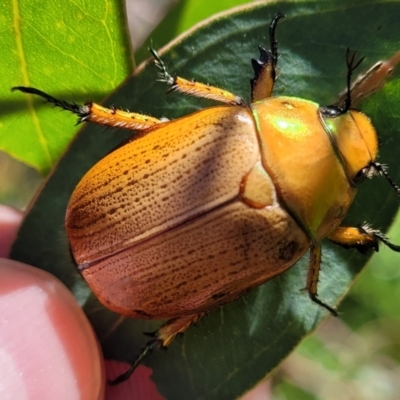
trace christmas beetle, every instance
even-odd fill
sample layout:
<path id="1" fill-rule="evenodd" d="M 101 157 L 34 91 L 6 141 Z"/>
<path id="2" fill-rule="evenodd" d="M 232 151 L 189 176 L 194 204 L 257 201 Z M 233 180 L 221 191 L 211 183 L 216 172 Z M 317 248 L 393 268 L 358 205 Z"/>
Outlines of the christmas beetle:
<path id="1" fill-rule="evenodd" d="M 251 82 L 252 104 L 227 91 L 171 75 L 156 52 L 151 50 L 161 78 L 173 90 L 190 95 L 215 100 L 223 104 L 171 121 L 105 107 L 90 102 L 82 106 L 59 100 L 37 89 L 25 87 L 13 88 L 23 92 L 38 95 L 59 107 L 77 114 L 80 122 L 89 121 L 104 125 L 139 131 L 132 140 L 115 150 L 91 168 L 75 188 L 68 205 L 65 224 L 72 252 L 81 274 L 102 303 L 115 312 L 135 318 L 166 319 L 126 373 L 117 378 L 113 383 L 125 381 L 148 352 L 156 348 L 168 346 L 174 338 L 212 309 L 236 299 L 249 290 L 282 273 L 292 266 L 309 250 L 310 255 L 306 286 L 311 299 L 336 316 L 336 309 L 318 298 L 317 289 L 321 258 L 321 241 L 326 238 L 341 246 L 355 248 L 363 252 L 369 249 L 378 250 L 379 241 L 400 253 L 400 247 L 391 243 L 383 233 L 365 224 L 359 228 L 340 226 L 355 196 L 357 185 L 376 174 L 384 176 L 399 194 L 399 189 L 390 178 L 384 166 L 377 162 L 378 136 L 368 117 L 352 108 L 351 75 L 362 60 L 356 61 L 354 53 L 347 52 L 347 88 L 344 96 L 335 104 L 323 107 L 311 101 L 286 96 L 272 97 L 279 51 L 274 31 L 283 14 L 277 13 L 270 24 L 270 49 L 260 48 L 260 58 L 252 61 L 255 75 Z M 369 83 L 361 79 L 358 84 L 358 90 Z"/>

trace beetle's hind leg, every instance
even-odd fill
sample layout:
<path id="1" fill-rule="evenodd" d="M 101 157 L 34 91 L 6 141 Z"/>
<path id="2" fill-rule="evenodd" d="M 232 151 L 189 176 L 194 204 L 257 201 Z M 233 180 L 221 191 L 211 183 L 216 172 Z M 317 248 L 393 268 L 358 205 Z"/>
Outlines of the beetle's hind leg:
<path id="1" fill-rule="evenodd" d="M 307 278 L 306 288 L 312 301 L 323 307 L 329 311 L 332 315 L 337 316 L 337 312 L 335 308 L 330 306 L 319 299 L 317 292 L 321 262 L 321 245 L 312 245 L 310 249 L 310 257 Z"/>
<path id="2" fill-rule="evenodd" d="M 209 99 L 232 105 L 245 105 L 245 101 L 240 97 L 228 91 L 212 86 L 194 81 L 187 80 L 178 76 L 172 75 L 168 72 L 166 66 L 156 51 L 150 48 L 149 49 L 155 60 L 155 64 L 159 70 L 159 80 L 166 83 L 170 87 L 169 91 L 176 91 L 191 96 Z"/>
<path id="3" fill-rule="evenodd" d="M 19 86 L 12 88 L 13 91 L 17 90 L 24 93 L 36 95 L 42 97 L 48 102 L 53 104 L 58 107 L 71 112 L 78 116 L 78 123 L 88 121 L 107 126 L 127 129 L 132 130 L 143 130 L 164 121 L 142 114 L 129 112 L 120 110 L 113 108 L 107 108 L 93 102 L 89 102 L 83 105 L 78 105 L 74 103 L 69 103 L 63 100 L 58 99 L 36 88 Z"/>
<path id="4" fill-rule="evenodd" d="M 155 332 L 149 335 L 153 337 L 145 346 L 127 371 L 116 378 L 108 382 L 109 384 L 114 385 L 122 382 L 128 379 L 144 358 L 155 349 L 164 348 L 170 345 L 177 335 L 181 334 L 193 324 L 197 322 L 205 313 L 198 314 L 172 319 L 168 321 Z"/>

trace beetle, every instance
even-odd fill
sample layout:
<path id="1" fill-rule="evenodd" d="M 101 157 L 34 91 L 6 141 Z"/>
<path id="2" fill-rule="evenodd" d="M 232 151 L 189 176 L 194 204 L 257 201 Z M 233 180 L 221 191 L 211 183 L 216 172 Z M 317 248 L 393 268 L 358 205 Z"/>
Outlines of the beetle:
<path id="1" fill-rule="evenodd" d="M 130 317 L 168 320 L 156 332 L 127 372 L 116 379 L 113 384 L 127 379 L 143 358 L 153 349 L 168 346 L 178 334 L 183 332 L 210 310 L 234 300 L 249 290 L 282 273 L 292 266 L 309 250 L 310 255 L 306 286 L 310 299 L 336 316 L 336 308 L 319 299 L 317 290 L 321 258 L 321 241 L 326 238 L 341 246 L 355 248 L 363 252 L 369 249 L 378 250 L 379 242 L 383 242 L 396 252 L 400 252 L 400 247 L 391 243 L 383 233 L 365 224 L 360 227 L 340 226 L 355 196 L 357 185 L 376 174 L 384 176 L 399 194 L 400 189 L 390 178 L 385 167 L 377 162 L 378 140 L 376 132 L 368 117 L 352 108 L 351 76 L 362 60 L 356 61 L 355 53 L 347 52 L 347 89 L 344 97 L 335 104 L 322 106 L 308 100 L 285 96 L 273 97 L 272 92 L 277 76 L 278 48 L 275 33 L 278 22 L 284 16 L 278 12 L 270 23 L 270 49 L 260 48 L 260 58 L 252 61 L 255 76 L 251 81 L 251 105 L 231 92 L 171 75 L 156 52 L 151 49 L 162 81 L 175 91 L 224 103 L 171 121 L 106 107 L 90 102 L 80 106 L 57 99 L 35 88 L 17 87 L 13 89 L 40 96 L 55 105 L 78 115 L 79 120 L 138 131 L 133 139 L 112 152 L 91 168 L 75 188 L 68 204 L 65 225 L 73 256 L 82 275 L 100 301 L 111 310 Z"/>

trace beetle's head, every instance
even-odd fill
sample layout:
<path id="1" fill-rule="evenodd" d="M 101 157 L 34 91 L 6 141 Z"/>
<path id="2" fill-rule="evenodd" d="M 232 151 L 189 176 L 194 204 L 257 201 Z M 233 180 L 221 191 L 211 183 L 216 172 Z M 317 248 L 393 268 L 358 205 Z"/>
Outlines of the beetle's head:
<path id="1" fill-rule="evenodd" d="M 373 176 L 374 170 L 374 165 L 378 151 L 378 136 L 369 118 L 360 112 L 354 110 L 350 110 L 343 114 L 333 117 L 327 116 L 320 112 L 321 122 L 332 144 L 332 146 L 339 160 L 342 164 L 350 183 L 354 186 L 362 182 L 365 178 Z"/>
<path id="2" fill-rule="evenodd" d="M 363 58 L 355 62 L 355 52 L 351 54 L 348 48 L 346 55 L 347 71 L 347 84 L 346 97 L 343 105 L 334 104 L 329 106 L 319 108 L 319 113 L 321 121 L 331 141 L 334 150 L 342 164 L 350 183 L 354 186 L 360 183 L 366 178 L 370 178 L 376 174 L 384 176 L 400 196 L 400 189 L 391 179 L 388 174 L 384 165 L 376 162 L 379 144 L 376 131 L 368 117 L 361 112 L 351 109 L 351 76 L 355 69 L 359 66 Z"/>

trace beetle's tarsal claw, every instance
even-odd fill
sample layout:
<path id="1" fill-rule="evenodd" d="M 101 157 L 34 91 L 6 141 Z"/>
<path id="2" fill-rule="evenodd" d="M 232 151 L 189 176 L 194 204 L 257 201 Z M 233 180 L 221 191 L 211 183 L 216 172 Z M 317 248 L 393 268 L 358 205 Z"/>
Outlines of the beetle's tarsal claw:
<path id="1" fill-rule="evenodd" d="M 277 13 L 276 13 L 270 25 L 269 32 L 270 43 L 271 49 L 271 53 L 273 60 L 274 65 L 278 64 L 277 63 L 278 55 L 277 47 L 278 49 L 278 43 L 275 36 L 276 28 L 279 20 L 286 17 L 285 16 L 285 15 L 279 12 Z"/>
<path id="2" fill-rule="evenodd" d="M 251 61 L 254 73 L 254 78 L 250 80 L 251 88 L 252 102 L 256 102 L 271 97 L 273 89 L 277 76 L 277 72 L 276 70 L 278 58 L 278 43 L 275 36 L 276 28 L 279 20 L 285 16 L 278 12 L 274 17 L 269 28 L 269 33 L 270 49 L 266 49 L 261 46 L 258 46 L 260 54 L 259 59 L 251 59 Z"/>
<path id="3" fill-rule="evenodd" d="M 24 93 L 36 95 L 41 97 L 50 103 L 67 111 L 70 111 L 78 116 L 78 124 L 85 121 L 88 116 L 90 115 L 90 111 L 91 103 L 83 105 L 78 105 L 75 103 L 70 103 L 63 100 L 57 99 L 50 95 L 36 88 L 19 86 L 18 87 L 14 87 L 10 90 L 14 91 L 18 90 Z"/>
<path id="4" fill-rule="evenodd" d="M 346 53 L 346 63 L 348 71 L 352 72 L 350 73 L 354 72 L 354 70 L 358 68 L 358 67 L 364 59 L 366 57 L 362 57 L 356 62 L 355 63 L 357 52 L 358 51 L 351 52 L 350 48 L 347 48 Z"/>
<path id="5" fill-rule="evenodd" d="M 149 50 L 153 56 L 155 60 L 154 62 L 156 66 L 159 70 L 158 77 L 159 77 L 159 81 L 164 82 L 171 86 L 175 84 L 175 77 L 172 76 L 168 71 L 164 63 L 158 54 L 156 50 L 149 48 Z"/>
<path id="6" fill-rule="evenodd" d="M 385 177 L 386 179 L 392 187 L 396 192 L 399 197 L 400 195 L 400 187 L 394 183 L 394 182 L 389 175 L 387 171 L 387 166 L 384 164 L 382 164 L 374 162 L 373 164 L 372 162 L 372 167 L 375 172 L 381 176 Z"/>
<path id="7" fill-rule="evenodd" d="M 156 338 L 147 343 L 147 344 L 142 350 L 139 355 L 134 362 L 126 372 L 120 375 L 116 378 L 112 380 L 108 380 L 108 384 L 113 385 L 115 385 L 123 382 L 127 380 L 132 374 L 136 368 L 146 356 L 154 350 L 159 348 L 162 347 L 162 340 L 157 338 Z"/>
<path id="8" fill-rule="evenodd" d="M 312 301 L 323 307 L 330 312 L 333 316 L 337 317 L 338 315 L 337 311 L 335 307 L 332 307 L 322 301 L 318 298 L 317 294 L 312 293 L 311 295 L 310 293 L 310 297 Z"/>
<path id="9" fill-rule="evenodd" d="M 373 236 L 380 241 L 390 248 L 392 250 L 396 252 L 400 252 L 400 246 L 395 244 L 391 243 L 387 236 L 379 230 L 377 229 L 373 229 L 368 223 L 364 223 L 359 229 L 369 235 Z M 374 250 L 378 251 L 378 248 Z"/>

